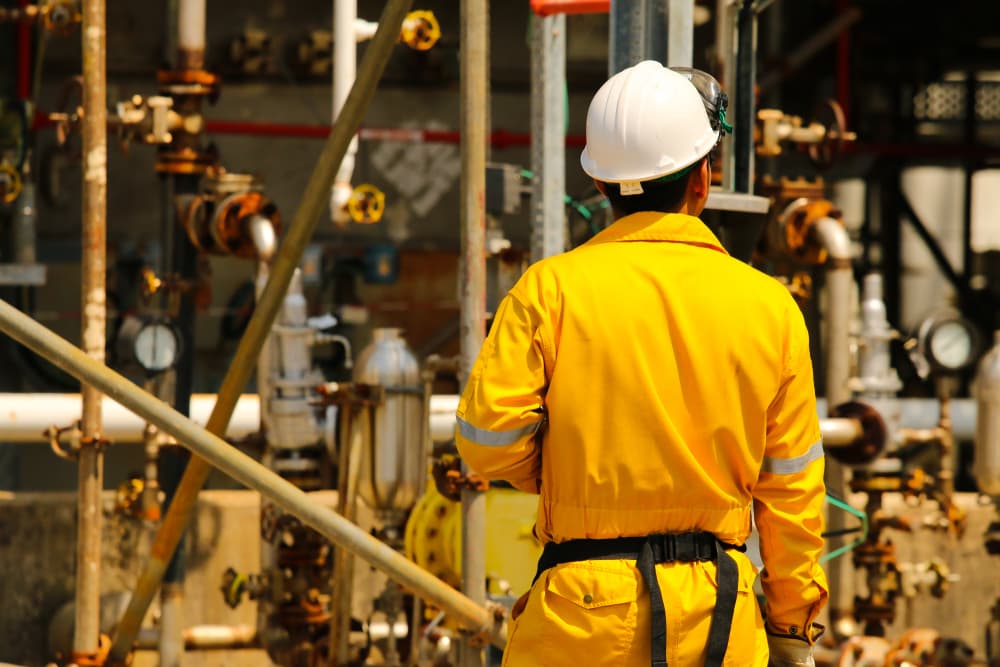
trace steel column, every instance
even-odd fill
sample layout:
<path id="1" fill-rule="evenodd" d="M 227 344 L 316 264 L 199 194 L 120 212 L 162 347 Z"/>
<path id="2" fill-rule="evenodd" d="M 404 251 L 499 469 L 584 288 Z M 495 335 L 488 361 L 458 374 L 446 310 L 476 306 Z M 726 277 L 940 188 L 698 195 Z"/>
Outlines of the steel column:
<path id="1" fill-rule="evenodd" d="M 461 233 L 462 263 L 460 275 L 461 314 L 460 319 L 460 381 L 465 384 L 485 337 L 486 259 L 485 231 L 486 227 L 485 194 L 486 153 L 488 136 L 489 19 L 489 0 L 461 0 L 460 62 L 460 90 L 462 150 L 461 199 Z M 462 590 L 476 605 L 484 605 L 486 597 L 485 585 L 486 499 L 484 493 L 466 489 L 462 493 Z M 478 667 L 483 661 L 482 650 L 465 641 L 460 648 L 459 667 Z"/>
<path id="2" fill-rule="evenodd" d="M 82 260 L 82 324 L 81 347 L 95 364 L 104 364 L 106 343 L 106 243 L 107 165 L 106 58 L 106 0 L 85 0 L 83 4 L 82 49 L 84 89 L 82 130 L 83 178 L 82 203 L 83 207 Z M 79 454 L 78 519 L 74 655 L 80 657 L 93 656 L 99 649 L 100 617 L 101 531 L 101 494 L 103 487 L 103 462 L 101 424 L 101 393 L 96 387 L 84 383 L 82 390 L 81 448 Z"/>
<path id="3" fill-rule="evenodd" d="M 565 130 L 566 124 L 565 93 L 566 87 L 566 17 L 562 13 L 542 18 L 532 13 L 531 66 L 531 162 L 533 175 L 532 204 L 532 234 L 531 257 L 533 261 L 564 252 L 566 247 L 564 204 L 565 188 Z"/>
<path id="4" fill-rule="evenodd" d="M 754 176 L 754 140 L 755 116 L 756 47 L 757 19 L 752 0 L 743 0 L 743 4 L 739 11 L 737 21 L 737 45 L 735 75 L 735 99 L 731 101 L 735 110 L 733 150 L 734 154 L 733 175 L 734 173 L 733 188 L 738 193 L 753 194 Z"/>
<path id="5" fill-rule="evenodd" d="M 666 17 L 667 25 L 666 64 L 671 67 L 693 67 L 694 35 L 694 0 L 669 0 Z"/>
<path id="6" fill-rule="evenodd" d="M 0 299 L 0 330 L 63 370 L 96 387 L 126 407 L 174 437 L 199 457 L 239 482 L 257 491 L 340 547 L 346 549 L 383 571 L 394 580 L 438 606 L 466 629 L 503 648 L 506 640 L 506 627 L 500 615 L 471 600 L 329 508 L 316 502 L 306 493 L 214 434 L 199 426 L 157 398 L 139 388 L 131 381 L 92 359 L 74 346 L 4 301 Z M 309 188 L 316 203 L 309 208 L 318 218 L 328 184 L 320 182 L 321 187 Z M 344 150 L 353 131 L 340 132 L 335 150 Z M 331 178 L 337 166 L 334 161 L 321 169 L 323 175 Z M 407 6 L 406 0 L 389 3 L 394 9 Z M 369 80 L 359 76 L 359 82 Z"/>
<path id="7" fill-rule="evenodd" d="M 648 0 L 611 0 L 609 22 L 609 77 L 641 61 L 645 53 L 645 11 Z"/>
<path id="8" fill-rule="evenodd" d="M 256 365 L 256 361 L 282 303 L 293 274 L 327 204 L 327 197 L 339 165 L 374 95 L 375 87 L 385 68 L 412 0 L 390 0 L 383 11 L 378 30 L 366 52 L 355 84 L 320 156 L 289 230 L 273 265 L 270 277 L 224 379 L 206 429 L 213 434 L 223 433 L 238 399 Z M 167 564 L 194 512 L 197 494 L 207 480 L 211 470 L 209 463 L 196 456 L 190 461 L 152 547 L 150 561 L 138 581 L 128 608 L 118 627 L 109 658 L 110 664 L 121 664 L 128 655 L 144 615 L 163 578 Z M 184 446 L 190 444 L 178 438 Z"/>

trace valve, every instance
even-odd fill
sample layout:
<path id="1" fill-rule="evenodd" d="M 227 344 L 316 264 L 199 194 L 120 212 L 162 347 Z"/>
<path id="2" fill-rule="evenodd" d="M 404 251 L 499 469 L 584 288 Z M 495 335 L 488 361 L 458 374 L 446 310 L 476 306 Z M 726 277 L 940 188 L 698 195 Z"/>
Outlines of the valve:
<path id="1" fill-rule="evenodd" d="M 856 134 L 847 130 L 845 115 L 839 104 L 833 100 L 828 100 L 813 114 L 817 119 L 806 124 L 801 117 L 785 114 L 782 110 L 772 109 L 760 109 L 757 113 L 757 154 L 764 157 L 776 157 L 782 153 L 782 141 L 806 145 L 808 154 L 814 165 L 820 168 L 828 168 L 842 151 L 845 143 L 856 139 Z"/>
<path id="2" fill-rule="evenodd" d="M 432 11 L 426 10 L 417 10 L 409 13 L 404 20 L 401 32 L 401 40 L 414 50 L 423 51 L 429 50 L 437 43 L 441 36 L 440 24 Z"/>
<path id="3" fill-rule="evenodd" d="M 173 141 L 171 130 L 181 125 L 182 121 L 179 115 L 171 110 L 173 99 L 165 96 L 152 96 L 145 98 L 139 95 L 134 95 L 128 100 L 117 104 L 116 111 L 119 139 L 122 150 L 126 151 L 131 142 L 166 145 Z"/>
<path id="4" fill-rule="evenodd" d="M 353 221 L 362 224 L 371 224 L 379 222 L 382 218 L 385 207 L 385 194 L 375 186 L 368 184 L 362 184 L 355 188 L 347 204 L 348 211 Z"/>
<path id="5" fill-rule="evenodd" d="M 20 174 L 16 168 L 9 164 L 0 164 L 0 203 L 7 204 L 13 203 L 19 196 L 22 190 L 22 180 Z"/>

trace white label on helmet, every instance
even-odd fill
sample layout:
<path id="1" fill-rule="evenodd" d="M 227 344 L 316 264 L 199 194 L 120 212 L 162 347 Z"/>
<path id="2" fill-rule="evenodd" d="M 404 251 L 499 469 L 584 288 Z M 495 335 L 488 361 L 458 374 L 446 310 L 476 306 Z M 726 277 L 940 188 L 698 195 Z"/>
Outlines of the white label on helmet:
<path id="1" fill-rule="evenodd" d="M 620 194 L 623 196 L 638 195 L 643 193 L 644 191 L 640 182 L 638 181 L 629 181 L 620 183 Z"/>

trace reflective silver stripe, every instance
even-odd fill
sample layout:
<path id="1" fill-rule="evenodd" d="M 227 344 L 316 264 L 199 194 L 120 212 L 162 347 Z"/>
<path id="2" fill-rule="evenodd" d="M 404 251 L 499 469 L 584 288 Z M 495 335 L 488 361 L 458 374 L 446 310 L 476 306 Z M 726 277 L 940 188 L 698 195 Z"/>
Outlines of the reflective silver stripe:
<path id="1" fill-rule="evenodd" d="M 539 422 L 515 429 L 503 431 L 492 431 L 476 427 L 457 416 L 458 431 L 461 436 L 475 444 L 487 446 L 507 446 L 513 444 L 525 436 L 533 434 L 539 426 Z"/>
<path id="2" fill-rule="evenodd" d="M 806 453 L 800 456 L 786 459 L 778 458 L 764 457 L 762 471 L 777 474 L 793 474 L 801 472 L 812 462 L 824 456 L 822 441 L 819 441 L 810 447 Z"/>

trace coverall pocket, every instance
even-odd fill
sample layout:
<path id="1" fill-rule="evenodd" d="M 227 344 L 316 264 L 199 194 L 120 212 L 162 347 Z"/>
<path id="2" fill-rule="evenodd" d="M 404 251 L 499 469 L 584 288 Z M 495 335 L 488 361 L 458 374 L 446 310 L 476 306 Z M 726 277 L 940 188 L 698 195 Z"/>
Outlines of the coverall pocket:
<path id="1" fill-rule="evenodd" d="M 566 564 L 550 570 L 546 585 L 543 608 L 546 618 L 546 638 L 552 648 L 552 660 L 545 663 L 571 666 L 590 665 L 622 665 L 635 634 L 637 600 L 642 584 L 633 570 L 610 564 L 602 565 L 591 562 Z"/>

